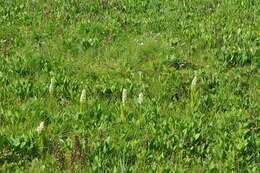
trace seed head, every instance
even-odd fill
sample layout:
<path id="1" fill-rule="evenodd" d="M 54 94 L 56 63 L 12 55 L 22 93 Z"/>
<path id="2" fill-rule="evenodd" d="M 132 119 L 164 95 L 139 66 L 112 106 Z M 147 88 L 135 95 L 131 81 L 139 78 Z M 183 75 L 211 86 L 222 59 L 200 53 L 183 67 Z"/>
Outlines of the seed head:
<path id="1" fill-rule="evenodd" d="M 44 121 L 42 121 L 42 123 L 41 121 L 39 125 L 36 129 L 36 131 L 39 133 L 37 134 L 41 134 L 44 129 Z"/>
<path id="2" fill-rule="evenodd" d="M 84 89 L 83 88 L 80 99 L 80 103 L 85 103 L 86 101 L 86 90 Z"/>
<path id="3" fill-rule="evenodd" d="M 122 96 L 122 101 L 123 105 L 125 105 L 127 98 L 127 89 L 123 89 Z"/>
<path id="4" fill-rule="evenodd" d="M 143 93 L 140 93 L 138 99 L 138 103 L 141 105 L 142 104 L 144 100 L 144 96 Z"/>

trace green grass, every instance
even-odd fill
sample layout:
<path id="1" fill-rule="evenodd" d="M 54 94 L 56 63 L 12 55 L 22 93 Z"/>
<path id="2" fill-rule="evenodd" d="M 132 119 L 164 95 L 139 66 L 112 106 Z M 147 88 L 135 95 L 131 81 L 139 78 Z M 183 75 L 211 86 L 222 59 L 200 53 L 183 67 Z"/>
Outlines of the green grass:
<path id="1" fill-rule="evenodd" d="M 215 172 L 260 172 L 260 29 L 260 3 L 255 0 L 196 0 L 190 1 L 170 0 L 160 1 L 154 0 L 144 1 L 124 0 L 98 1 L 88 0 L 62 1 L 42 0 L 36 1 L 0 0 L 0 172 Z M 86 89 L 86 102 L 79 103 L 82 89 Z M 127 99 L 125 105 L 122 104 L 122 90 L 127 88 Z M 190 90 L 194 76 L 198 76 L 195 91 Z M 143 104 L 138 104 L 138 96 L 141 92 L 145 95 Z M 51 78 L 55 79 L 53 93 L 49 93 Z M 42 121 L 45 126 L 41 133 L 37 133 L 37 128 Z"/>

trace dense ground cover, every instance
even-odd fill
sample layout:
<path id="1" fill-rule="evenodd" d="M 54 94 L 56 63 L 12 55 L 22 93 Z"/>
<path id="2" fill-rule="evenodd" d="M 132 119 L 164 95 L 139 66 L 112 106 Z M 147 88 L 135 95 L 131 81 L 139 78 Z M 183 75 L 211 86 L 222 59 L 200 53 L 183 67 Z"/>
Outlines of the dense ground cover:
<path id="1" fill-rule="evenodd" d="M 143 1 L 126 0 L 96 1 L 91 0 L 59 1 L 13 1 L 0 1 L 0 171 L 7 172 L 163 172 L 260 172 L 260 49 L 260 3 L 255 0 L 197 0 L 189 1 L 171 0 L 159 1 L 155 0 Z M 86 92 L 86 101 L 80 111 L 80 98 L 83 88 Z M 124 106 L 121 98 L 123 89 L 127 89 L 127 97 Z M 140 105 L 137 98 L 141 92 L 144 96 L 144 102 Z M 49 92 L 50 80 L 53 79 L 53 89 Z M 39 132 L 39 125 L 44 122 L 43 130 Z M 191 85 L 196 75 L 197 80 L 192 88 Z"/>

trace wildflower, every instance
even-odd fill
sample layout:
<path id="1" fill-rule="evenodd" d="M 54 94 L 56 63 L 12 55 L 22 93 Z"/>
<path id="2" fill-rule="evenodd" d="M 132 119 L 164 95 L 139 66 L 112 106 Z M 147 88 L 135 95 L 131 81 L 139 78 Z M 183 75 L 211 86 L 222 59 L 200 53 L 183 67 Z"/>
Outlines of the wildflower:
<path id="1" fill-rule="evenodd" d="M 127 90 L 125 89 L 123 89 L 122 96 L 122 101 L 123 105 L 125 105 L 127 98 Z"/>
<path id="2" fill-rule="evenodd" d="M 199 93 L 197 89 L 197 79 L 198 81 L 196 74 L 192 81 L 191 86 L 191 112 L 195 111 L 197 103 L 198 103 L 198 99 Z"/>
<path id="3" fill-rule="evenodd" d="M 54 91 L 55 83 L 55 79 L 53 78 L 52 77 L 51 82 L 49 88 L 49 94 L 52 95 L 53 95 Z"/>
<path id="4" fill-rule="evenodd" d="M 144 96 L 143 93 L 140 93 L 138 99 L 138 103 L 141 105 L 142 104 L 144 100 Z"/>
<path id="5" fill-rule="evenodd" d="M 84 105 L 86 102 L 86 91 L 87 90 L 83 89 L 81 94 L 80 101 L 80 111 L 83 112 L 84 110 Z"/>
<path id="6" fill-rule="evenodd" d="M 44 129 L 44 121 L 42 121 L 42 123 L 41 121 L 39 125 L 36 129 L 36 131 L 39 133 L 37 134 L 41 134 Z"/>
<path id="7" fill-rule="evenodd" d="M 142 81 L 143 77 L 143 73 L 140 71 L 138 72 L 140 81 Z"/>
<path id="8" fill-rule="evenodd" d="M 83 88 L 80 99 L 80 103 L 82 103 L 82 104 L 86 102 L 86 90 L 84 89 Z"/>
<path id="9" fill-rule="evenodd" d="M 191 85 L 191 89 L 193 92 L 196 88 L 197 84 L 197 76 L 195 76 L 192 81 Z"/>

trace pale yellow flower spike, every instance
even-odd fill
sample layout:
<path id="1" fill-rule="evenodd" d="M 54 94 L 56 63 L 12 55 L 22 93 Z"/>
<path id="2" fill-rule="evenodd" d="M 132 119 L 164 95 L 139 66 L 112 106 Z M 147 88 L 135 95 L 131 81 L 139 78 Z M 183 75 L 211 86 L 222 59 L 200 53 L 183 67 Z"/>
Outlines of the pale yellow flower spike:
<path id="1" fill-rule="evenodd" d="M 84 111 L 84 107 L 86 102 L 86 91 L 87 90 L 83 89 L 81 94 L 80 101 L 80 112 L 83 112 Z"/>
<path id="2" fill-rule="evenodd" d="M 49 94 L 52 95 L 54 94 L 55 83 L 55 79 L 53 78 L 52 77 L 51 82 L 49 88 Z"/>
<path id="3" fill-rule="evenodd" d="M 41 121 L 39 125 L 36 129 L 36 131 L 39 133 L 37 134 L 41 134 L 44 129 L 44 121 L 42 121 L 42 123 Z"/>
<path id="4" fill-rule="evenodd" d="M 141 105 L 142 104 L 144 100 L 144 96 L 143 93 L 140 93 L 138 99 L 138 103 Z"/>
<path id="5" fill-rule="evenodd" d="M 127 90 L 125 89 L 123 89 L 122 96 L 122 104 L 125 105 L 127 98 Z"/>
<path id="6" fill-rule="evenodd" d="M 192 81 L 191 85 L 191 89 L 193 92 L 196 88 L 197 84 L 197 76 L 195 76 Z"/>

